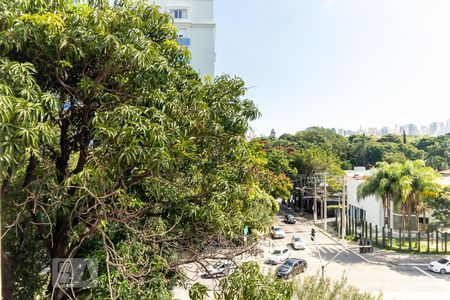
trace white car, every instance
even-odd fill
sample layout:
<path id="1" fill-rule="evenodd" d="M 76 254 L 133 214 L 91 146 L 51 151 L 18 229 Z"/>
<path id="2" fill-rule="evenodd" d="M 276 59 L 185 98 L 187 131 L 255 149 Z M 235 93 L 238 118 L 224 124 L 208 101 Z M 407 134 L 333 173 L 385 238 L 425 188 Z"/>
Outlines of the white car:
<path id="1" fill-rule="evenodd" d="M 450 273 L 450 258 L 443 258 L 437 261 L 434 261 L 429 264 L 428 269 L 434 272 L 440 273 L 443 274 Z"/>
<path id="2" fill-rule="evenodd" d="M 222 260 L 212 265 L 207 266 L 207 271 L 204 275 L 204 277 L 211 278 L 223 277 L 229 275 L 234 272 L 237 268 L 237 265 L 233 262 L 229 260 Z"/>
<path id="3" fill-rule="evenodd" d="M 282 248 L 275 248 L 271 254 L 269 255 L 268 262 L 270 264 L 280 264 L 290 257 L 290 253 L 288 248 L 284 247 L 280 247 Z"/>
<path id="4" fill-rule="evenodd" d="M 275 225 L 271 227 L 271 236 L 273 239 L 278 238 L 284 238 L 286 237 L 286 233 L 284 231 L 280 226 Z"/>
<path id="5" fill-rule="evenodd" d="M 294 235 L 292 239 L 292 245 L 295 250 L 304 250 L 306 248 L 305 245 L 305 241 L 298 235 Z"/>

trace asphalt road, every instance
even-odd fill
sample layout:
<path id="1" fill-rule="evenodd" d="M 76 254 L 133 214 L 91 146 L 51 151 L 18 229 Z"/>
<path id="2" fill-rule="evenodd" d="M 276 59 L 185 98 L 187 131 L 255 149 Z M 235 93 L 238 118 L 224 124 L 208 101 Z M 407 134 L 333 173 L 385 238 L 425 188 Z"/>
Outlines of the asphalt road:
<path id="1" fill-rule="evenodd" d="M 406 266 L 384 265 L 369 263 L 364 260 L 364 254 L 355 253 L 349 250 L 343 250 L 331 263 L 330 261 L 336 254 L 346 248 L 316 229 L 316 244 L 310 240 L 311 225 L 301 219 L 295 224 L 284 224 L 282 215 L 289 211 L 282 206 L 281 212 L 277 217 L 277 224 L 283 228 L 288 236 L 284 239 L 274 240 L 275 244 L 281 246 L 289 245 L 293 234 L 299 234 L 308 242 L 305 250 L 291 250 L 291 256 L 308 260 L 308 268 L 307 275 L 320 274 L 321 266 L 319 251 L 324 265 L 328 263 L 325 269 L 325 276 L 338 280 L 343 276 L 347 277 L 348 283 L 375 295 L 383 292 L 384 299 L 410 300 L 415 299 L 450 299 L 450 274 L 442 275 L 428 271 L 426 265 L 430 261 L 424 261 L 417 265 Z"/>
<path id="2" fill-rule="evenodd" d="M 264 252 L 263 257 L 242 257 L 237 263 L 247 260 L 258 261 L 264 274 L 274 273 L 277 266 L 268 265 L 264 262 L 275 246 L 287 246 L 290 250 L 290 257 L 305 259 L 308 263 L 308 268 L 306 272 L 295 277 L 299 278 L 309 275 L 321 274 L 321 256 L 325 269 L 325 276 L 338 281 L 345 275 L 349 284 L 374 295 L 383 294 L 383 299 L 412 300 L 450 299 L 450 274 L 442 275 L 428 271 L 426 265 L 430 261 L 421 261 L 415 265 L 402 266 L 398 265 L 375 264 L 367 262 L 364 254 L 357 253 L 357 249 L 347 248 L 316 229 L 316 242 L 310 241 L 311 224 L 303 218 L 297 218 L 297 224 L 284 224 L 284 213 L 290 212 L 283 205 L 280 212 L 276 217 L 274 225 L 280 225 L 286 233 L 286 238 L 273 240 L 269 238 L 261 241 L 260 247 Z M 191 273 L 194 280 L 190 283 L 200 282 L 206 286 L 210 292 L 216 289 L 219 281 L 215 279 L 207 279 L 198 277 L 198 270 L 195 265 L 187 265 L 187 274 Z M 294 250 L 291 245 L 291 239 L 294 234 L 302 236 L 306 243 L 306 250 Z M 189 299 L 187 288 L 179 287 L 174 290 L 175 299 Z"/>

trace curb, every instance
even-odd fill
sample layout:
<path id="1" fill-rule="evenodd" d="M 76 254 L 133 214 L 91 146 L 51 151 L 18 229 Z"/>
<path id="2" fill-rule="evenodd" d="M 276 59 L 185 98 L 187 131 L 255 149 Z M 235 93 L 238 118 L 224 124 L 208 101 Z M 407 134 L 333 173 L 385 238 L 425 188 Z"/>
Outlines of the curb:
<path id="1" fill-rule="evenodd" d="M 348 245 L 346 245 L 338 239 L 318 226 L 314 224 L 310 225 L 316 228 L 316 229 L 329 238 L 340 245 L 345 248 L 345 250 L 350 252 L 357 256 L 367 263 L 377 265 L 394 266 L 428 266 L 428 264 L 420 263 L 414 264 L 416 263 L 403 263 L 387 262 L 383 262 L 370 260 L 351 249 L 347 249 Z M 292 213 L 300 217 L 300 215 L 289 207 L 288 208 L 285 204 L 286 209 L 287 209 Z"/>

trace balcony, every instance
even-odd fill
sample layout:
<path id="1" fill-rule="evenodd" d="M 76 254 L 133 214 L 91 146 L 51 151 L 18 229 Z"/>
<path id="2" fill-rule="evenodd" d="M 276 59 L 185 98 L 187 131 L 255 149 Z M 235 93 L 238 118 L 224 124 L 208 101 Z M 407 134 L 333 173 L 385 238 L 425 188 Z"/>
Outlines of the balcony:
<path id="1" fill-rule="evenodd" d="M 182 37 L 183 38 L 178 38 L 178 43 L 181 45 L 186 46 L 190 46 L 190 38 L 186 38 Z"/>

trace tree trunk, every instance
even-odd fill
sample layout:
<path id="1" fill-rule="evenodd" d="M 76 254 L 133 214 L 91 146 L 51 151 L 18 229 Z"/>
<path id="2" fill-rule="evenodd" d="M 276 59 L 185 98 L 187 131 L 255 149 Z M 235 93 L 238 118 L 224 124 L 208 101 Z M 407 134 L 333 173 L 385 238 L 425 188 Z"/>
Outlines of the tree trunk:
<path id="1" fill-rule="evenodd" d="M 59 212 L 56 222 L 55 230 L 53 234 L 54 238 L 53 245 L 50 255 L 51 259 L 58 258 L 67 258 L 74 257 L 75 253 L 69 253 L 69 239 L 68 232 L 70 228 L 70 219 L 66 216 Z M 67 295 L 60 290 L 61 289 L 56 288 L 55 290 L 53 299 L 60 300 L 67 299 Z M 47 291 L 50 296 L 53 290 L 52 279 L 48 286 Z M 72 293 L 69 288 L 65 293 Z"/>
<path id="2" fill-rule="evenodd" d="M 408 230 L 411 230 L 411 219 L 412 205 L 412 201 L 409 201 L 408 206 Z"/>
<path id="3" fill-rule="evenodd" d="M 14 292 L 12 273 L 12 268 L 11 263 L 7 256 L 2 252 L 1 255 L 2 255 L 1 260 L 2 291 L 1 291 L 3 299 L 6 300 L 12 300 L 13 298 L 13 290 Z"/>
<path id="4" fill-rule="evenodd" d="M 12 267 L 11 262 L 5 254 L 3 247 L 3 242 L 4 241 L 0 240 L 0 252 L 1 258 L 0 256 L 1 266 L 0 264 L 1 270 L 1 293 L 2 299 L 7 300 L 13 299 L 13 294 L 14 286 L 13 288 Z M 5 201 L 7 192 L 10 182 L 10 178 L 12 174 L 12 169 L 8 167 L 7 173 L 7 177 L 4 179 L 0 188 L 0 213 L 7 202 Z M 3 221 L 0 215 L 0 236 L 2 236 L 2 231 Z"/>

